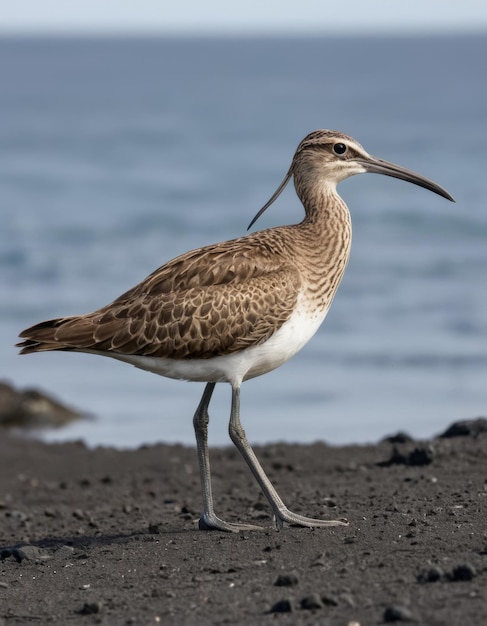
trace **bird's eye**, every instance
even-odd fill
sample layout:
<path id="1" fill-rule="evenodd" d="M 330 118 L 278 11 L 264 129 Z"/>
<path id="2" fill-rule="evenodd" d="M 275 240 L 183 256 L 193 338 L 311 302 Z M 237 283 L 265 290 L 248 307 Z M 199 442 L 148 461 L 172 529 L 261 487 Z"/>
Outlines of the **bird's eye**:
<path id="1" fill-rule="evenodd" d="M 337 143 L 333 145 L 333 149 L 334 153 L 338 155 L 342 155 L 346 153 L 347 149 L 347 146 L 343 143 Z"/>

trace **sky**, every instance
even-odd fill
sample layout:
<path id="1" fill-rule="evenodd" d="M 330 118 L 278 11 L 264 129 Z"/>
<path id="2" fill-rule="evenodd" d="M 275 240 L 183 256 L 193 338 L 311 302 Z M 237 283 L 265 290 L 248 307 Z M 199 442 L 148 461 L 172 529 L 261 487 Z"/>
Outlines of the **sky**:
<path id="1" fill-rule="evenodd" d="M 0 0 L 0 34 L 190 34 L 215 34 L 222 35 L 245 34 L 259 34 L 384 33 L 487 32 L 487 0 L 330 0 L 247 0 L 240 2 L 225 0 L 92 0 Z"/>

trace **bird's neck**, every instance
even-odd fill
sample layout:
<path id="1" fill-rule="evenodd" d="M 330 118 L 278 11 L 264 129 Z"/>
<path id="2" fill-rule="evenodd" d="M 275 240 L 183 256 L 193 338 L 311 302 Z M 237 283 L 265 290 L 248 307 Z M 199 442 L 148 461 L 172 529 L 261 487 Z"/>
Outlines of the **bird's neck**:
<path id="1" fill-rule="evenodd" d="M 348 262 L 350 252 L 352 231 L 350 213 L 345 203 L 336 192 L 335 187 L 325 187 L 314 197 L 307 196 L 303 202 L 306 214 L 305 219 L 296 227 L 302 236 L 295 238 L 300 248 L 300 256 L 304 262 L 309 283 L 309 289 L 313 291 L 317 306 L 322 310 L 328 308 L 338 287 Z"/>
<path id="2" fill-rule="evenodd" d="M 322 240 L 325 245 L 329 241 L 337 239 L 341 240 L 345 243 L 349 242 L 351 235 L 351 217 L 347 206 L 343 200 L 338 194 L 334 185 L 325 185 L 318 189 L 314 188 L 312 193 L 298 194 L 305 210 L 305 217 L 301 224 L 309 233 Z"/>

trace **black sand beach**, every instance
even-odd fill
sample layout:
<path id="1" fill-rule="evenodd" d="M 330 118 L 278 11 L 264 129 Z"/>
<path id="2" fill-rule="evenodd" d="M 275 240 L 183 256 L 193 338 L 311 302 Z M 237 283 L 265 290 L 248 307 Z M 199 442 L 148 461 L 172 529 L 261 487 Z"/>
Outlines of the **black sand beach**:
<path id="1" fill-rule="evenodd" d="M 324 518 L 347 517 L 350 526 L 327 529 L 286 528 L 278 533 L 273 527 L 269 509 L 245 465 L 232 448 L 211 451 L 217 512 L 229 520 L 251 521 L 264 527 L 262 531 L 233 534 L 197 531 L 200 502 L 200 488 L 195 450 L 181 446 L 155 445 L 128 452 L 104 448 L 90 450 L 80 443 L 49 445 L 0 433 L 0 624 L 172 624 L 192 626 L 206 624 L 325 624 L 329 626 L 409 622 L 434 626 L 487 624 L 487 435 L 483 421 L 450 437 L 418 442 L 382 442 L 376 445 L 333 447 L 320 443 L 309 445 L 273 445 L 257 448 L 257 453 L 285 501 L 298 512 Z"/>

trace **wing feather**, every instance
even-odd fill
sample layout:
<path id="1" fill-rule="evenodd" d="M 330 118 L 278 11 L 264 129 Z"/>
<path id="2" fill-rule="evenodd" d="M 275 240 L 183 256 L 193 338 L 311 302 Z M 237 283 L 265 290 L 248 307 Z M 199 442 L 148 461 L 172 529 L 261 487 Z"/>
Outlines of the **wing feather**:
<path id="1" fill-rule="evenodd" d="M 89 314 L 44 322 L 26 330 L 20 335 L 25 341 L 19 344 L 24 352 L 51 350 L 99 351 L 173 358 L 177 359 L 208 358 L 237 351 L 266 341 L 291 315 L 300 287 L 299 272 L 280 254 L 281 246 L 275 228 L 272 242 L 258 232 L 251 236 L 195 250 L 177 258 L 156 270 L 149 277 L 105 307 Z"/>

